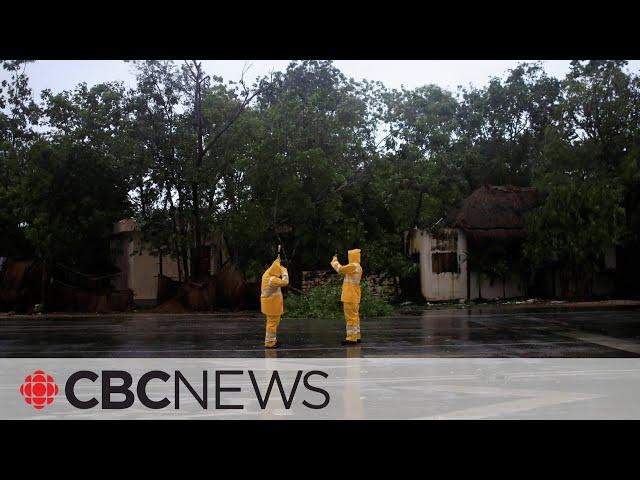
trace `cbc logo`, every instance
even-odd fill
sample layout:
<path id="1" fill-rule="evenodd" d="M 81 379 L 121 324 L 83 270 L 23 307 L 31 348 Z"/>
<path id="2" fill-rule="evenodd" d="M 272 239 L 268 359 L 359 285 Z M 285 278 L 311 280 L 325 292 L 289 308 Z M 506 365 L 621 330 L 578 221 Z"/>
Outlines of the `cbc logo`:
<path id="1" fill-rule="evenodd" d="M 20 387 L 20 393 L 23 397 L 26 403 L 39 410 L 51 404 L 59 391 L 58 385 L 55 382 L 53 377 L 40 370 L 36 370 L 30 375 L 26 375 L 24 382 Z"/>

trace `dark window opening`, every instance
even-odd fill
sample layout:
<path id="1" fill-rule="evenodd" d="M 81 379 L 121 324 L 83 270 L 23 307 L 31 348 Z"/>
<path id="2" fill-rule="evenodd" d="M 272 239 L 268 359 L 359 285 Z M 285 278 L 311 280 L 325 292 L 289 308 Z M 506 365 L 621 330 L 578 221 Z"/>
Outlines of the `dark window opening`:
<path id="1" fill-rule="evenodd" d="M 453 231 L 448 231 L 438 234 L 432 234 L 431 251 L 452 251 L 456 250 L 457 238 L 457 232 Z"/>
<path id="2" fill-rule="evenodd" d="M 459 269 L 457 253 L 453 252 L 441 252 L 437 253 L 432 253 L 432 272 L 436 274 L 445 273 L 459 273 Z"/>

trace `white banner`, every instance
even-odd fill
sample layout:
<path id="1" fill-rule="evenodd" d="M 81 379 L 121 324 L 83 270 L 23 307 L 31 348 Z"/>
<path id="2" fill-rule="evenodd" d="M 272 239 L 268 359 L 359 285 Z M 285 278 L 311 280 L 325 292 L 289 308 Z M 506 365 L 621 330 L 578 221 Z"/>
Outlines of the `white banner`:
<path id="1" fill-rule="evenodd" d="M 640 359 L 538 359 L 446 358 L 217 359 L 122 358 L 118 359 L 0 358 L 0 419 L 394 419 L 640 419 Z"/>

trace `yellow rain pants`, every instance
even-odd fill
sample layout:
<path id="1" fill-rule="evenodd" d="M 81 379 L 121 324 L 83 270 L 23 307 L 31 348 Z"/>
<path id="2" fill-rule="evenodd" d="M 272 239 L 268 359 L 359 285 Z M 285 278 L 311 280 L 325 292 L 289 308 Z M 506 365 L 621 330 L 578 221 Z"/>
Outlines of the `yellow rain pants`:
<path id="1" fill-rule="evenodd" d="M 359 303 L 343 302 L 343 307 L 344 315 L 346 323 L 346 340 L 354 342 L 361 339 L 360 328 Z"/>
<path id="2" fill-rule="evenodd" d="M 280 322 L 281 316 L 274 316 L 266 315 L 266 324 L 265 343 L 264 341 L 265 347 L 272 347 L 276 345 L 277 341 L 277 329 Z"/>

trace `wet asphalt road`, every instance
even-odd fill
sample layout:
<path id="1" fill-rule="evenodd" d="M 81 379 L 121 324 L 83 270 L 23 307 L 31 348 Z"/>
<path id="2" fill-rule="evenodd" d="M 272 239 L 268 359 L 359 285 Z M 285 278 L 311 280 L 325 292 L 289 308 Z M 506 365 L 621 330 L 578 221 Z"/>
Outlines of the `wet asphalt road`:
<path id="1" fill-rule="evenodd" d="M 0 357 L 332 357 L 640 357 L 640 308 L 521 308 L 484 307 L 480 308 L 424 311 L 411 315 L 366 319 L 362 320 L 363 343 L 355 347 L 340 346 L 344 333 L 344 321 L 337 320 L 282 319 L 278 334 L 283 346 L 277 350 L 263 350 L 264 319 L 257 315 L 244 316 L 231 314 L 159 315 L 155 314 L 41 317 L 0 317 Z"/>

